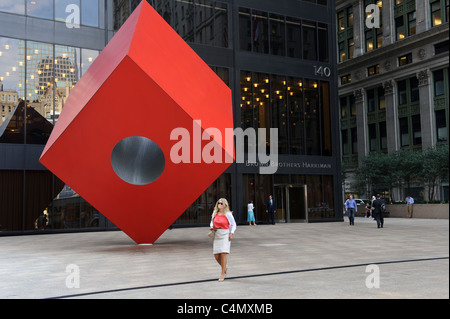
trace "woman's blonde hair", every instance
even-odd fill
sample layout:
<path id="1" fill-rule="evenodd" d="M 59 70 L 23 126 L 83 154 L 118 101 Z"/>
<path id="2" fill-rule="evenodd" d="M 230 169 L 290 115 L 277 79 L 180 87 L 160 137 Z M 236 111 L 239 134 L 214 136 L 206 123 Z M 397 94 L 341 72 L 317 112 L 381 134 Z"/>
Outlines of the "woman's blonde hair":
<path id="1" fill-rule="evenodd" d="M 216 203 L 213 214 L 214 214 L 218 213 L 219 209 L 218 208 L 218 203 L 221 202 L 223 203 L 224 208 L 224 212 L 226 213 L 230 212 L 229 204 L 227 200 L 223 198 L 219 199 Z"/>

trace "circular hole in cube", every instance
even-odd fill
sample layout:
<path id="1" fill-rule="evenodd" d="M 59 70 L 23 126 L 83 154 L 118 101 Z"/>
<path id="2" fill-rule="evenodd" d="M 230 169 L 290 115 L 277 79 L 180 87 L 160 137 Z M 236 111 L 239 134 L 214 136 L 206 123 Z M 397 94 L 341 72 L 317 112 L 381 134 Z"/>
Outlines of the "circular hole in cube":
<path id="1" fill-rule="evenodd" d="M 146 137 L 136 136 L 132 136 L 124 139 L 117 143 L 111 154 L 111 163 L 114 171 L 118 177 L 129 184 L 142 186 L 155 182 L 163 173 L 165 166 L 165 157 L 160 147 L 154 142 Z"/>

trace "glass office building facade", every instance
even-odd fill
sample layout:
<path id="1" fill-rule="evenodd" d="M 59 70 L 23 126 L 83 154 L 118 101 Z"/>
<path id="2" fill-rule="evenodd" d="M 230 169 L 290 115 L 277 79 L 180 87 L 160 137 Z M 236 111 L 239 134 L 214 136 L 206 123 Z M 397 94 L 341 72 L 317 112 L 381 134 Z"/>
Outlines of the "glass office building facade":
<path id="1" fill-rule="evenodd" d="M 177 221 L 175 225 L 201 225 L 209 223 L 213 205 L 219 197 L 228 198 L 238 223 L 247 222 L 247 202 L 253 200 L 257 221 L 266 222 L 265 203 L 271 194 L 277 203 L 277 218 L 279 222 L 309 221 L 342 221 L 342 200 L 337 89 L 334 1 L 328 0 L 228 0 L 147 0 L 233 91 L 234 128 L 278 129 L 278 171 L 273 175 L 260 175 L 259 164 L 235 163 L 206 190 Z M 71 90 L 108 42 L 140 2 L 132 0 L 70 0 L 26 1 L 0 1 L 0 235 L 43 231 L 70 231 L 115 229 L 114 225 L 69 187 L 38 163 L 38 159 Z M 123 108 L 113 111 L 122 113 L 125 119 L 131 111 L 124 99 Z M 41 225 L 43 211 L 48 220 L 45 226 Z M 271 139 L 267 133 L 267 145 L 269 149 Z"/>

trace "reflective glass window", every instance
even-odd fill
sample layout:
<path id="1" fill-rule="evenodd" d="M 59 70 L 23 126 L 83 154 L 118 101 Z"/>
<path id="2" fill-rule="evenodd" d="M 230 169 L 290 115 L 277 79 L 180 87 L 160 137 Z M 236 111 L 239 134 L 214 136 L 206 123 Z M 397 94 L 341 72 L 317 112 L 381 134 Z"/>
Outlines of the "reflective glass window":
<path id="1" fill-rule="evenodd" d="M 81 76 L 85 73 L 92 64 L 99 54 L 99 51 L 95 50 L 83 49 L 81 51 L 81 58 L 82 56 L 81 63 Z"/>
<path id="2" fill-rule="evenodd" d="M 410 53 L 402 56 L 401 56 L 398 58 L 399 66 L 402 66 L 412 63 L 412 54 Z"/>
<path id="3" fill-rule="evenodd" d="M 345 61 L 347 57 L 346 50 L 346 46 L 345 42 L 341 42 L 338 44 L 339 56 L 339 62 L 343 62 Z"/>
<path id="4" fill-rule="evenodd" d="M 304 21 L 302 26 L 303 32 L 303 58 L 309 60 L 317 60 L 317 31 L 316 27 L 315 22 L 309 21 Z"/>
<path id="5" fill-rule="evenodd" d="M 304 115 L 303 92 L 303 83 L 302 79 L 296 78 L 288 78 L 287 87 L 288 101 L 289 123 L 290 149 L 290 153 L 293 154 L 300 155 L 305 154 L 305 132 L 304 130 L 305 126 Z"/>
<path id="6" fill-rule="evenodd" d="M 195 3 L 195 42 L 197 43 L 214 45 L 224 47 L 228 47 L 228 26 L 227 9 L 226 4 L 216 3 L 209 0 L 200 0 Z"/>
<path id="7" fill-rule="evenodd" d="M 81 53 L 79 48 L 56 45 L 55 48 L 55 64 L 54 68 L 55 98 L 54 110 L 50 118 L 48 112 L 46 117 L 50 121 L 52 118 L 56 122 L 71 91 L 81 77 L 80 70 L 80 57 Z"/>
<path id="8" fill-rule="evenodd" d="M 216 46 L 225 47 L 225 48 L 229 47 L 228 26 L 228 11 L 226 3 L 215 2 L 214 13 L 214 23 L 212 29 L 210 26 L 212 36 L 211 39 L 211 44 Z"/>
<path id="9" fill-rule="evenodd" d="M 366 91 L 367 103 L 367 111 L 370 113 L 375 111 L 375 93 L 374 89 L 371 89 Z"/>
<path id="10" fill-rule="evenodd" d="M 357 136 L 357 128 L 355 127 L 353 128 L 351 128 L 351 139 L 352 145 L 351 143 L 352 150 L 352 154 L 358 154 Z"/>
<path id="11" fill-rule="evenodd" d="M 374 48 L 373 32 L 370 30 L 365 32 L 365 42 L 366 52 L 369 52 L 373 50 Z"/>
<path id="12" fill-rule="evenodd" d="M 444 73 L 443 70 L 438 70 L 433 72 L 434 90 L 434 95 L 435 97 L 442 96 L 445 94 Z"/>
<path id="13" fill-rule="evenodd" d="M 400 40 L 405 38 L 405 31 L 404 20 L 403 16 L 402 16 L 395 18 L 396 36 L 396 40 Z"/>
<path id="14" fill-rule="evenodd" d="M 344 11 L 339 11 L 338 14 L 338 30 L 340 31 L 344 31 L 346 27 L 345 26 L 345 15 Z"/>
<path id="15" fill-rule="evenodd" d="M 20 110 L 19 103 L 24 96 L 25 74 L 24 75 L 25 65 L 24 58 L 25 42 L 20 40 L 0 37 L 0 143 L 24 143 L 23 102 Z"/>
<path id="16" fill-rule="evenodd" d="M 240 85 L 241 83 L 241 99 L 240 103 L 241 115 L 241 128 L 245 130 L 246 129 L 253 126 L 253 95 L 252 76 L 251 72 L 242 71 L 241 74 Z"/>
<path id="17" fill-rule="evenodd" d="M 56 229 L 76 229 L 81 227 L 80 208 L 81 203 L 81 199 L 79 195 L 66 185 L 64 186 L 53 200 L 50 205 L 49 211 L 51 212 L 49 216 L 51 228 Z"/>
<path id="18" fill-rule="evenodd" d="M 286 33 L 285 28 L 285 20 L 284 16 L 277 15 L 273 14 L 270 14 L 269 22 L 270 24 L 269 29 L 270 27 L 270 54 L 284 56 L 285 54 L 286 39 L 285 36 Z"/>
<path id="19" fill-rule="evenodd" d="M 175 29 L 180 36 L 186 41 L 190 42 L 194 42 L 194 23 L 195 25 L 194 16 L 194 4 L 192 0 L 175 0 L 174 10 L 177 14 L 177 17 Z"/>
<path id="20" fill-rule="evenodd" d="M 319 90 L 317 81 L 313 80 L 305 79 L 303 85 L 304 89 L 305 109 L 305 125 L 306 147 L 306 155 L 321 155 L 320 149 L 321 145 L 320 136 L 321 136 L 319 101 Z"/>
<path id="21" fill-rule="evenodd" d="M 38 0 L 40 1 L 32 0 L 26 0 L 27 10 L 27 15 L 40 18 L 53 19 L 54 14 L 53 5 L 53 0 Z"/>
<path id="22" fill-rule="evenodd" d="M 350 97 L 350 108 L 351 116 L 356 116 L 357 114 L 357 110 L 355 101 L 355 97 L 356 96 L 352 95 Z"/>
<path id="23" fill-rule="evenodd" d="M 301 28 L 301 21 L 298 19 L 287 17 L 286 20 L 286 32 L 287 52 L 287 56 L 295 58 L 302 58 L 302 51 Z"/>
<path id="24" fill-rule="evenodd" d="M 353 38 L 349 38 L 347 41 L 348 45 L 348 55 L 349 59 L 355 58 L 354 57 L 354 40 Z M 328 50 L 328 41 L 326 45 L 327 47 Z"/>
<path id="25" fill-rule="evenodd" d="M 421 133 L 421 126 L 420 115 L 415 115 L 411 117 L 412 127 L 412 133 L 413 141 L 413 145 L 420 145 L 422 144 Z"/>
<path id="26" fill-rule="evenodd" d="M 320 41 L 318 41 L 319 57 L 319 61 L 325 62 L 329 62 L 329 55 L 328 50 L 329 52 L 328 41 L 328 28 L 326 24 L 319 23 L 318 26 L 318 39 L 320 39 Z M 354 57 L 353 56 L 353 47 L 351 50 L 352 53 L 350 55 L 350 43 L 349 45 L 349 50 L 350 58 Z"/>
<path id="27" fill-rule="evenodd" d="M 83 25 L 97 27 L 99 26 L 99 10 L 100 4 L 104 1 L 99 2 L 98 0 L 81 0 L 81 22 Z"/>
<path id="28" fill-rule="evenodd" d="M 2 11 L 19 14 L 24 14 L 25 12 L 25 1 L 23 0 L 18 0 L 20 1 L 14 0 L 4 0 L 0 1 L 0 11 Z"/>
<path id="29" fill-rule="evenodd" d="M 346 118 L 347 114 L 347 98 L 345 97 L 340 99 L 341 114 L 341 118 Z"/>
<path id="30" fill-rule="evenodd" d="M 347 27 L 349 28 L 353 27 L 354 19 L 353 7 L 351 6 L 347 8 Z"/>
<path id="31" fill-rule="evenodd" d="M 101 213 L 94 208 L 94 207 L 84 200 L 81 200 L 80 207 L 80 227 L 83 228 L 98 228 L 100 225 Z"/>
<path id="32" fill-rule="evenodd" d="M 411 145 L 410 144 L 409 130 L 408 119 L 409 118 L 405 117 L 399 119 L 400 138 L 400 142 L 402 147 L 407 146 Z"/>
<path id="33" fill-rule="evenodd" d="M 252 49 L 252 25 L 250 15 L 250 11 L 251 10 L 247 9 L 240 8 L 239 13 L 239 33 L 240 45 L 240 49 L 246 51 L 251 51 Z"/>
<path id="34" fill-rule="evenodd" d="M 379 123 L 380 141 L 380 146 L 382 150 L 386 150 L 387 148 L 387 131 L 386 122 L 381 122 Z"/>
<path id="35" fill-rule="evenodd" d="M 269 49 L 268 21 L 267 12 L 253 11 L 252 18 L 252 31 L 253 51 L 261 53 L 269 53 Z"/>
<path id="36" fill-rule="evenodd" d="M 46 119 L 47 114 L 53 114 L 54 104 L 54 94 L 56 91 L 56 86 L 54 73 L 55 69 L 53 49 L 53 45 L 51 44 L 31 41 L 27 41 L 26 60 L 26 102 L 27 129 L 26 144 L 38 144 L 45 145 L 53 128 L 52 123 Z"/>
<path id="37" fill-rule="evenodd" d="M 195 32 L 195 42 L 203 44 L 208 43 L 214 38 L 214 6 L 207 0 L 197 0 L 195 4 L 195 21 L 196 25 Z"/>
<path id="38" fill-rule="evenodd" d="M 403 80 L 398 82 L 397 83 L 398 97 L 398 101 L 399 105 L 402 105 L 407 104 L 407 85 L 406 80 Z"/>
<path id="39" fill-rule="evenodd" d="M 436 2 L 431 3 L 431 24 L 433 27 L 442 24 L 441 8 L 441 4 L 440 1 L 436 1 Z"/>
<path id="40" fill-rule="evenodd" d="M 58 21 L 62 22 L 66 22 L 67 18 L 72 14 L 76 14 L 80 15 L 80 0 L 55 0 L 55 20 Z M 79 19 L 78 19 L 73 20 L 72 18 L 71 23 L 80 23 Z"/>
<path id="41" fill-rule="evenodd" d="M 287 84 L 286 77 L 282 76 L 272 76 L 271 87 L 271 116 L 272 118 L 271 123 L 272 127 L 278 129 L 278 154 L 288 154 L 288 126 L 287 101 Z"/>
<path id="42" fill-rule="evenodd" d="M 331 133 L 331 128 L 330 93 L 330 86 L 328 82 L 322 81 L 320 84 L 320 101 L 321 123 L 320 132 L 319 132 L 322 136 L 322 146 L 321 155 L 328 156 L 332 156 Z"/>
<path id="43" fill-rule="evenodd" d="M 369 134 L 369 150 L 372 151 L 377 151 L 377 137 L 376 128 L 376 124 L 369 124 L 368 128 Z"/>
<path id="44" fill-rule="evenodd" d="M 271 126 L 270 121 L 270 77 L 268 74 L 260 73 L 253 73 L 254 104 L 254 128 L 266 128 L 267 130 L 266 134 L 267 142 L 270 143 L 269 134 L 269 130 Z"/>
<path id="45" fill-rule="evenodd" d="M 16 93 L 16 95 L 6 98 L 6 95 L 2 95 L 1 102 L 7 101 L 18 102 L 19 95 L 18 94 L 19 88 L 24 84 L 20 77 L 24 64 L 24 41 L 13 39 L 0 37 L 0 83 L 2 86 L 2 91 L 6 92 L 10 91 Z M 23 98 L 23 95 L 19 96 Z"/>
<path id="46" fill-rule="evenodd" d="M 443 110 L 439 110 L 435 112 L 436 128 L 437 132 L 437 136 L 438 142 L 444 142 L 448 140 L 448 132 L 447 123 L 446 119 L 449 117 L 446 117 L 446 111 L 444 108 Z"/>
<path id="47" fill-rule="evenodd" d="M 416 11 L 415 11 L 408 14 L 408 36 L 415 35 L 416 33 Z"/>

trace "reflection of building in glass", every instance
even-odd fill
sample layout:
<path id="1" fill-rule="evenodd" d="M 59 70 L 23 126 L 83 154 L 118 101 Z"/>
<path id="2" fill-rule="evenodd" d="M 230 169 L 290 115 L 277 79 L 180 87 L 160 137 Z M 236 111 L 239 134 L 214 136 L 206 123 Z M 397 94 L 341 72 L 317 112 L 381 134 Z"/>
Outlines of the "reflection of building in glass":
<path id="1" fill-rule="evenodd" d="M 73 86 L 72 82 L 66 81 L 57 81 L 46 88 L 46 90 L 38 97 L 38 101 L 32 102 L 32 106 L 41 114 L 47 118 L 51 122 L 53 120 L 57 120 L 68 97 Z"/>
<path id="2" fill-rule="evenodd" d="M 75 62 L 79 59 L 76 48 L 64 46 L 55 46 L 48 44 L 28 41 L 19 47 L 19 54 L 24 54 L 26 62 L 19 65 L 20 82 L 19 80 L 20 95 L 25 97 L 25 88 L 27 91 L 26 98 L 42 115 L 50 119 L 59 114 L 69 93 L 71 88 L 77 83 L 79 76 L 78 64 Z M 25 44 L 26 46 L 26 55 L 25 52 Z M 53 100 L 55 95 L 55 102 Z"/>
<path id="3" fill-rule="evenodd" d="M 1 80 L 0 83 L 0 126 L 12 112 L 18 102 L 18 93 L 13 91 L 13 90 L 4 91 L 3 84 Z"/>

